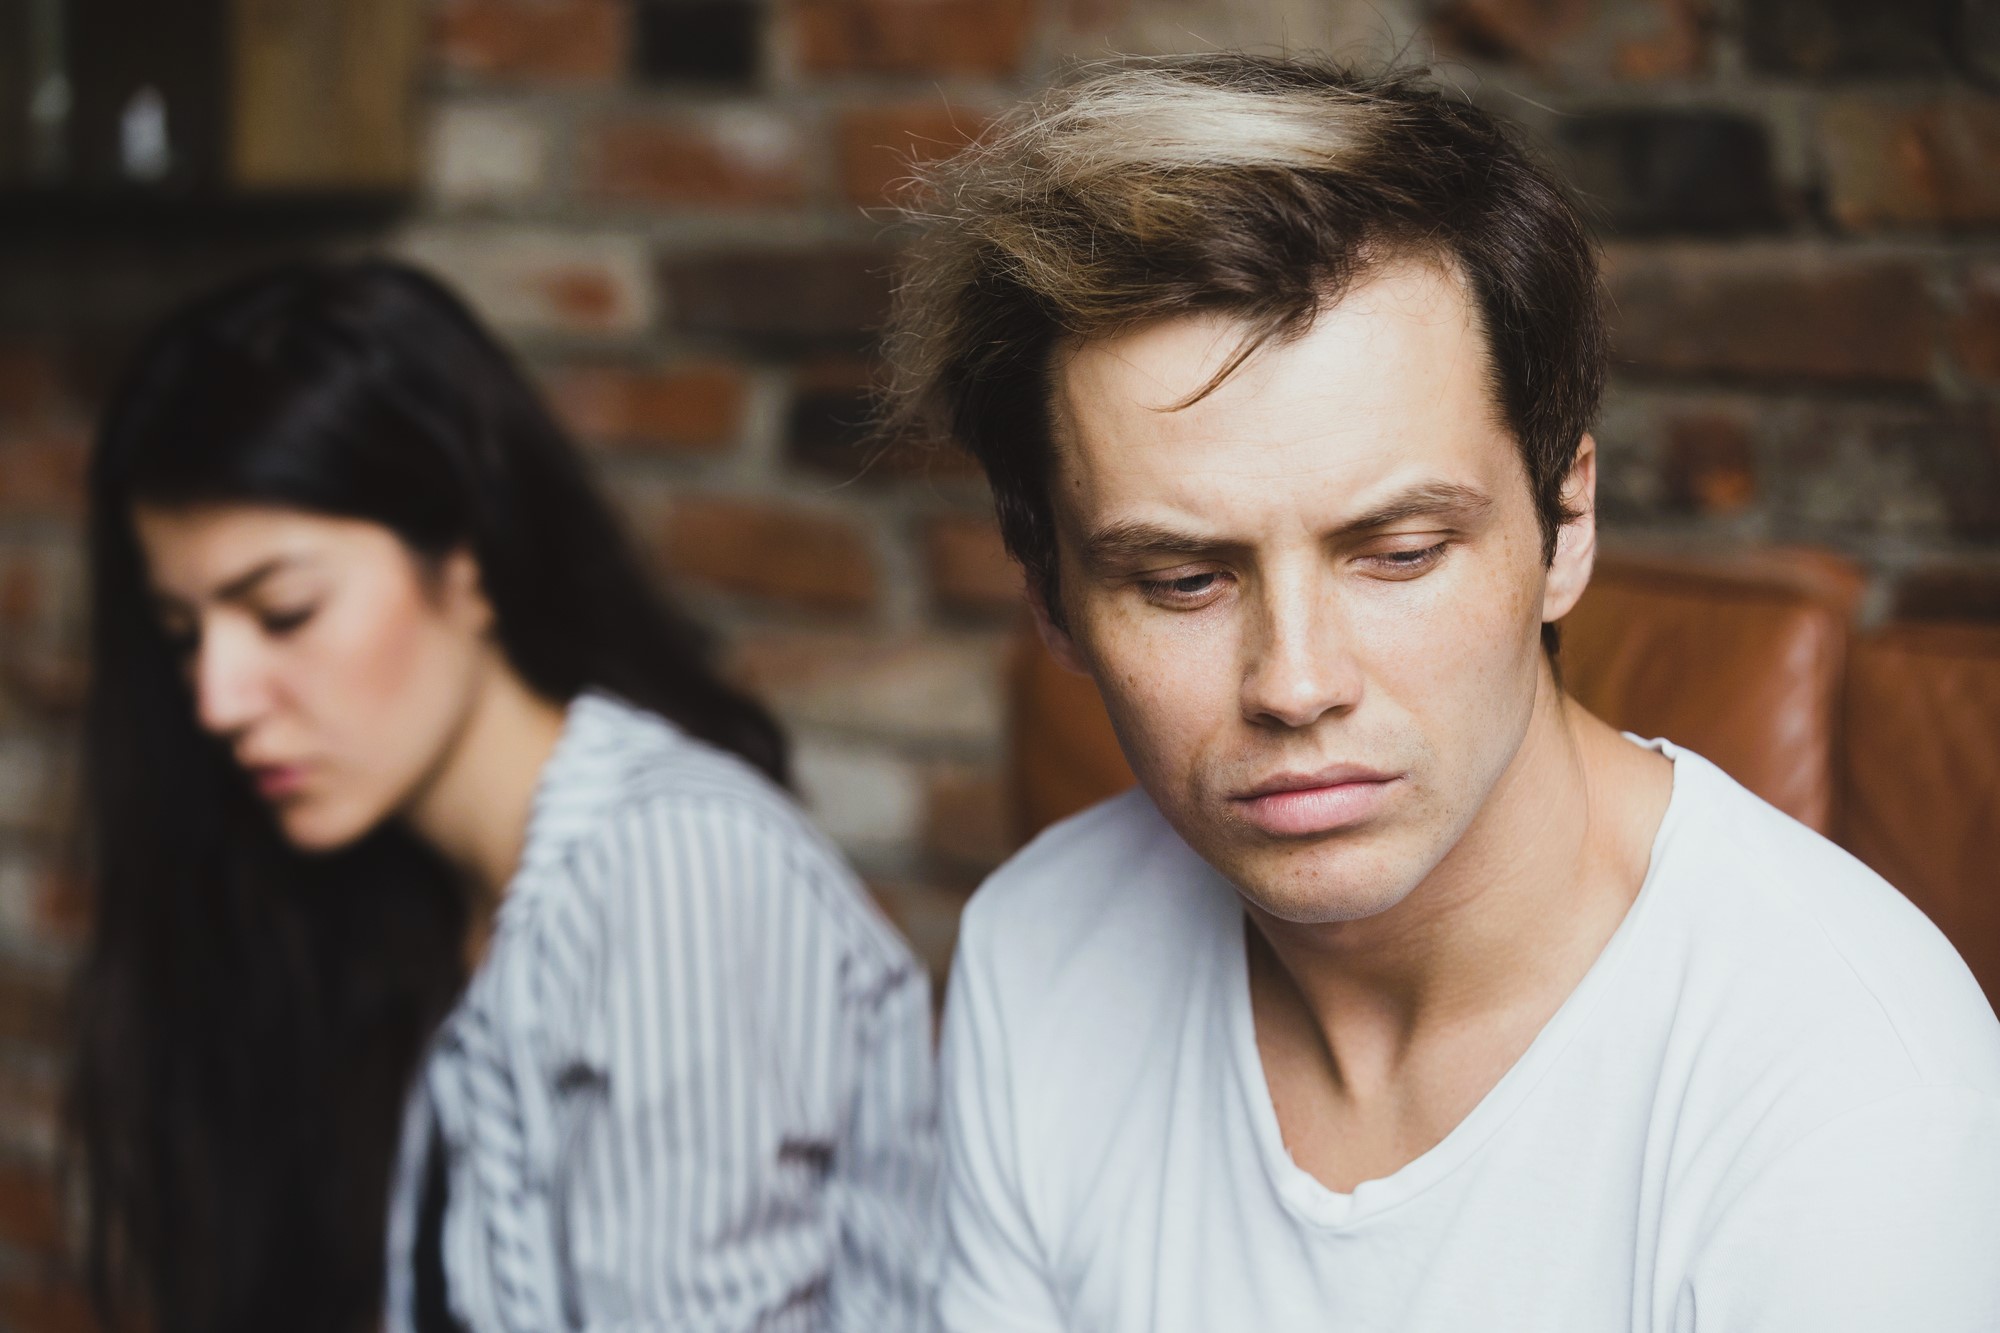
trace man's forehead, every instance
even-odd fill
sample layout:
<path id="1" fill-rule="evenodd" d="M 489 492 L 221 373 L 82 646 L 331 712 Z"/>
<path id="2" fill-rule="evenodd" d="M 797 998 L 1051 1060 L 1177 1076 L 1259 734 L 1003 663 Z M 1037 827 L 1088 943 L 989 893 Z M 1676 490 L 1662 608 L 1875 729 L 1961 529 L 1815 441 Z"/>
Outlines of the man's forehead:
<path id="1" fill-rule="evenodd" d="M 1355 286 L 1297 337 L 1265 343 L 1204 395 L 1198 392 L 1238 354 L 1250 325 L 1229 315 L 1200 313 L 1065 348 L 1055 366 L 1052 421 L 1055 474 L 1069 490 L 1144 485 L 1180 477 L 1196 485 L 1213 472 L 1221 481 L 1251 473 L 1277 482 L 1317 474 L 1379 471 L 1413 455 L 1516 449 L 1494 401 L 1483 333 L 1459 283 L 1433 265 L 1390 266 Z"/>

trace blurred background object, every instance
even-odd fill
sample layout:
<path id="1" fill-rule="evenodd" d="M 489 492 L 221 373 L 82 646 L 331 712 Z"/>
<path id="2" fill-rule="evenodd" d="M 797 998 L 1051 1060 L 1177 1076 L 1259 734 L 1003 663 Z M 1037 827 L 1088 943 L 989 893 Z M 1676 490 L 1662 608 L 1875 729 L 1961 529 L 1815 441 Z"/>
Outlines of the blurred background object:
<path id="1" fill-rule="evenodd" d="M 7 80 L 0 110 L 0 180 L 15 208 L 39 206 L 56 213 L 92 204 L 144 212 L 167 202 L 212 209 L 288 194 L 326 205 L 337 196 L 407 193 L 414 185 L 423 14 L 410 0 L 341 0 L 335 4 L 282 0 L 11 0 L 1 35 Z"/>
<path id="2" fill-rule="evenodd" d="M 0 0 L 0 1330 L 86 1327 L 55 1260 L 61 1243 L 49 1178 L 64 978 L 85 903 L 64 862 L 81 654 L 80 484 L 92 415 L 136 336 L 175 299 L 248 267 L 305 251 L 388 249 L 434 267 L 507 334 L 595 458 L 636 532 L 726 638 L 734 666 L 795 728 L 803 792 L 935 969 L 946 966 L 959 905 L 1016 836 L 1005 793 L 1006 673 L 1018 591 L 972 472 L 956 457 L 913 450 L 877 455 L 867 440 L 872 325 L 883 313 L 897 233 L 883 206 L 911 158 L 945 153 L 1069 57 L 1238 45 L 1438 61 L 1444 79 L 1525 127 L 1588 194 L 1606 244 L 1620 363 L 1602 422 L 1603 520 L 1611 540 L 1645 560 L 1808 542 L 1853 564 L 1851 623 L 1864 636 L 1907 611 L 1931 620 L 2000 619 L 2000 7 L 1987 0 L 32 0 Z M 1851 675 L 1904 672 L 1893 654 L 1855 649 Z M 1923 717 L 1936 729 L 1963 715 L 1948 689 Z"/>

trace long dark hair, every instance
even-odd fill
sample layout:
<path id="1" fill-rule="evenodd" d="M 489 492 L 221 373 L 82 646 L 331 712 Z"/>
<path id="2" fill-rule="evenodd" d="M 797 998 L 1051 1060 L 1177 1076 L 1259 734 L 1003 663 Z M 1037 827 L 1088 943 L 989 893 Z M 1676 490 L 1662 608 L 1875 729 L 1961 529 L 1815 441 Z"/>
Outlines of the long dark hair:
<path id="1" fill-rule="evenodd" d="M 655 593 L 573 449 L 518 370 L 460 302 L 432 279 L 392 262 L 301 264 L 243 281 L 176 314 L 142 351 L 105 420 L 90 475 L 93 659 L 86 734 L 87 843 L 95 892 L 95 934 L 79 980 L 78 1044 L 69 1105 L 86 1212 L 87 1280 L 107 1323 L 134 1312 L 159 1333 L 365 1329 L 380 1311 L 386 1199 L 404 1095 L 424 1045 L 462 986 L 467 904 L 453 876 L 426 844 L 392 823 L 340 852 L 308 856 L 289 847 L 222 745 L 198 728 L 191 692 L 152 611 L 131 512 L 135 502 L 255 501 L 378 522 L 421 557 L 467 548 L 476 559 L 506 659 L 531 688 L 557 701 L 597 686 L 657 712 L 783 781 L 784 745 L 770 716 L 715 675 L 699 632 Z"/>

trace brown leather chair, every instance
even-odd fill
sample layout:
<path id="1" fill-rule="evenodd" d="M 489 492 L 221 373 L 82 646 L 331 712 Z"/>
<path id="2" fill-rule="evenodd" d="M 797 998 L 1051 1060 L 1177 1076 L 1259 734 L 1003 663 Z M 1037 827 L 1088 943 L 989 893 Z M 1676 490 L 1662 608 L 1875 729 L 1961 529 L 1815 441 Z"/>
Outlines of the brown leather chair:
<path id="1" fill-rule="evenodd" d="M 1843 803 L 1839 835 L 1843 845 L 1905 892 L 1952 940 L 2000 1008 L 2000 624 L 1916 624 L 1894 625 L 1858 641 L 1852 653 L 1844 703 Z"/>
<path id="2" fill-rule="evenodd" d="M 1606 555 L 1580 604 L 1563 623 L 1564 687 L 1600 717 L 1637 735 L 1662 735 L 1705 755 L 1771 803 L 1839 841 L 1911 896 L 1952 939 L 1996 1002 L 2000 1002 L 2000 699 L 2000 624 L 1900 625 L 1857 638 L 1852 625 L 1864 582 L 1854 565 L 1826 551 L 1781 549 L 1710 559 Z M 1011 798 L 1021 838 L 1133 782 L 1092 683 L 1057 667 L 1025 628 L 1013 674 Z"/>
<path id="3" fill-rule="evenodd" d="M 1785 549 L 1730 561 L 1691 561 L 1609 556 L 1602 559 L 1584 596 L 1562 624 L 1561 664 L 1566 689 L 1597 716 L 1636 735 L 1666 737 L 1710 759 L 1764 799 L 1822 833 L 1832 832 L 1835 800 L 1835 728 L 1849 628 L 1864 585 L 1860 570 L 1838 557 L 1819 551 Z"/>

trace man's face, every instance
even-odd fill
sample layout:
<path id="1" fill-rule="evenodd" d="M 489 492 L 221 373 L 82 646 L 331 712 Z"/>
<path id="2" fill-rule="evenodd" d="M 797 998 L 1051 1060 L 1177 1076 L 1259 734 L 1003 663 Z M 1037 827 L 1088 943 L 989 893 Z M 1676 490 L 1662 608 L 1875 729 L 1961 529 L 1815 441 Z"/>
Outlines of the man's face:
<path id="1" fill-rule="evenodd" d="M 1181 836 L 1265 911 L 1295 922 L 1349 921 L 1384 911 L 1405 898 L 1459 842 L 1520 749 L 1544 675 L 1538 631 L 1573 603 L 1591 559 L 1588 518 L 1566 530 L 1554 577 L 1543 565 L 1540 531 L 1516 442 L 1497 418 L 1477 316 L 1455 278 L 1429 264 L 1391 264 L 1353 288 L 1299 340 L 1263 349 L 1202 401 L 1171 411 L 1225 363 L 1243 329 L 1230 318 L 1190 316 L 1078 347 L 1057 364 L 1057 460 L 1051 481 L 1068 633 L 1052 632 L 1052 646 L 1095 676 L 1135 774 Z M 1591 463 L 1586 439 L 1577 498 L 1587 503 Z"/>

